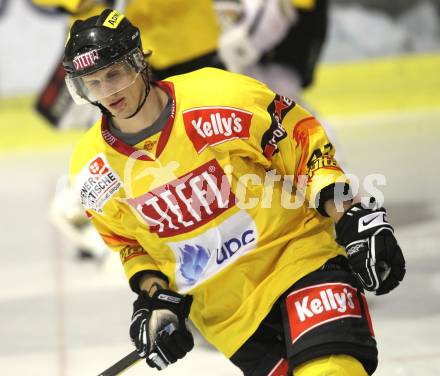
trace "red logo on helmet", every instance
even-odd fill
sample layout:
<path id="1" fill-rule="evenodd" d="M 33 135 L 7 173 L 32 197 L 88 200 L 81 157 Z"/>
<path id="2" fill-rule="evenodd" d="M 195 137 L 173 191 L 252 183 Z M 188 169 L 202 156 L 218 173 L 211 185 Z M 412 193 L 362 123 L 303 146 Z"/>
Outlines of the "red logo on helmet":
<path id="1" fill-rule="evenodd" d="M 94 175 L 103 175 L 107 173 L 109 171 L 105 164 L 104 160 L 100 157 L 98 157 L 90 163 L 89 167 L 89 171 Z"/>
<path id="2" fill-rule="evenodd" d="M 99 60 L 98 50 L 92 50 L 85 53 L 81 54 L 77 56 L 73 59 L 73 63 L 76 71 L 81 70 L 82 70 L 88 67 L 95 65 L 97 60 Z"/>

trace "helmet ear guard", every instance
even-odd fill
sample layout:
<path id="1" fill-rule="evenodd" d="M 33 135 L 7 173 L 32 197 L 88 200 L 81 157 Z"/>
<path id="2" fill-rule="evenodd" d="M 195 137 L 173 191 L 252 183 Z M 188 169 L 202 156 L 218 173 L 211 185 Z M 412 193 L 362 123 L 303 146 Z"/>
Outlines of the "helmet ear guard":
<path id="1" fill-rule="evenodd" d="M 128 61 L 133 68 L 138 72 L 142 72 L 148 68 L 148 64 L 147 60 L 151 55 L 152 54 L 151 50 L 146 51 L 142 52 L 143 51 L 139 50 L 138 53 L 134 53 L 128 56 Z"/>

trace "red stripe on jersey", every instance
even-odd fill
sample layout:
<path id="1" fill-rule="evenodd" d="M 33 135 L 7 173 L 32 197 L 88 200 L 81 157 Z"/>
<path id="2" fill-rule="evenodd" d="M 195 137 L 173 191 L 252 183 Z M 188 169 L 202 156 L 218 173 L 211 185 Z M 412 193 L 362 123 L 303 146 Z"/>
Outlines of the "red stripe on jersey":
<path id="1" fill-rule="evenodd" d="M 171 82 L 161 81 L 154 83 L 165 91 L 172 100 L 172 111 L 160 135 L 155 153 L 156 159 L 160 155 L 167 143 L 172 129 L 175 117 L 176 102 L 175 98 L 174 87 Z M 108 129 L 108 117 L 103 114 L 101 122 L 101 133 L 103 138 L 107 144 L 117 151 L 127 156 L 129 156 L 136 152 L 140 151 L 127 144 L 112 134 Z M 152 158 L 149 157 L 148 152 L 137 157 L 136 159 L 147 161 L 152 161 Z"/>
<path id="2" fill-rule="evenodd" d="M 287 376 L 288 370 L 288 363 L 286 359 L 282 358 L 281 358 L 277 364 L 275 366 L 269 373 L 268 376 Z"/>
<path id="3" fill-rule="evenodd" d="M 138 246 L 140 245 L 138 241 L 114 234 L 106 234 L 100 233 L 100 235 L 103 239 L 106 244 L 111 245 L 119 244 L 128 245 Z"/>

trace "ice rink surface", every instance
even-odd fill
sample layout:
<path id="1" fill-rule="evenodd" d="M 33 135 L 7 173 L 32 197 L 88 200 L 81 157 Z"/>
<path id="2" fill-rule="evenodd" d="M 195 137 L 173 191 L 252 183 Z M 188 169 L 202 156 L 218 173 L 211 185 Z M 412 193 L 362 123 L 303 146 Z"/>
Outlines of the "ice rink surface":
<path id="1" fill-rule="evenodd" d="M 66 146 L 34 151 L 29 145 L 25 150 L 0 153 L 2 212 L 0 223 L 2 246 L 0 309 L 0 374 L 6 376 L 95 376 L 133 349 L 127 336 L 134 295 L 129 290 L 117 256 L 109 254 L 103 263 L 78 263 L 72 245 L 60 236 L 48 221 L 48 207 L 59 177 L 66 172 L 72 145 L 68 142 Z M 382 174 L 386 179 L 386 185 L 378 187 L 384 194 L 386 206 L 407 261 L 407 275 L 402 285 L 389 295 L 378 297 L 368 294 L 380 355 L 377 376 L 436 376 L 440 374 L 440 221 L 438 151 L 440 139 L 440 108 L 418 109 L 345 116 L 336 115 L 327 119 L 333 126 L 346 171 L 358 175 L 362 184 L 369 174 Z M 225 358 L 197 338 L 196 349 L 183 360 L 160 374 L 186 376 L 195 375 L 232 376 L 241 374 Z M 128 370 L 125 375 L 151 375 L 159 373 L 140 363 Z M 22 124 L 9 124 L 11 128 Z"/>

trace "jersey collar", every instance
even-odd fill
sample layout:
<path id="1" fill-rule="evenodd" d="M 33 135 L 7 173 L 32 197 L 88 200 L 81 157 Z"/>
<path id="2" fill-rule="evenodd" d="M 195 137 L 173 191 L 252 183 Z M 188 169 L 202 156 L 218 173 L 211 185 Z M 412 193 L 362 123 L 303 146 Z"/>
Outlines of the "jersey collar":
<path id="1" fill-rule="evenodd" d="M 160 135 L 154 157 L 158 158 L 165 147 L 169 138 L 175 118 L 176 106 L 174 87 L 172 83 L 167 81 L 159 81 L 154 83 L 166 92 L 172 100 L 172 111 Z M 103 114 L 101 121 L 101 133 L 104 141 L 116 151 L 130 157 L 134 153 L 139 151 L 115 136 L 108 130 L 108 117 Z M 146 161 L 151 161 L 153 160 L 148 154 L 144 154 L 135 158 Z"/>

